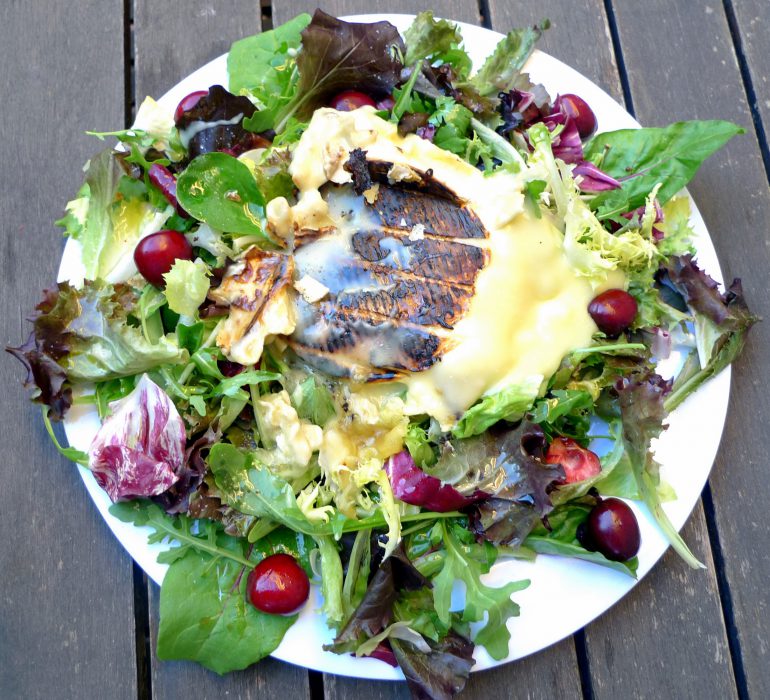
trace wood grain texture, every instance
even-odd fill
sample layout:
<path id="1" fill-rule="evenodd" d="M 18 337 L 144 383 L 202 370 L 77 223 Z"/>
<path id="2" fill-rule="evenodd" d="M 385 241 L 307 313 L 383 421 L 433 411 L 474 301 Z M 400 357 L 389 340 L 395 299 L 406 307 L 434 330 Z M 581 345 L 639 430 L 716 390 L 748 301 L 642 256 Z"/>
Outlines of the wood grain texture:
<path id="1" fill-rule="evenodd" d="M 741 275 L 750 307 L 765 319 L 770 318 L 770 294 L 767 283 L 770 255 L 767 232 L 770 227 L 770 195 L 722 4 L 651 2 L 641 4 L 628 0 L 614 3 L 633 98 L 639 119 L 650 126 L 687 118 L 726 118 L 747 128 L 747 134 L 735 139 L 704 165 L 690 187 L 711 233 L 727 280 Z M 745 352 L 733 370 L 732 396 L 723 439 L 710 482 L 727 581 L 748 690 L 752 697 L 770 697 L 770 626 L 770 594 L 767 583 L 770 574 L 770 559 L 765 556 L 767 505 L 770 494 L 766 453 L 756 450 L 757 439 L 767 431 L 770 402 L 767 395 L 770 330 L 766 321 L 753 330 Z M 713 662 L 704 654 L 707 665 L 693 665 L 692 677 L 700 676 Z M 650 16 L 665 16 L 665 21 L 650 23 Z M 697 647 L 690 636 L 690 651 Z"/>
<path id="2" fill-rule="evenodd" d="M 229 0 L 225 3 L 208 0 L 192 0 L 183 3 L 152 0 L 135 0 L 133 32 L 133 47 L 135 82 L 135 95 L 137 106 L 147 94 L 157 98 L 199 67 L 228 51 L 233 41 L 258 32 L 261 28 L 259 2 L 255 0 Z"/>
<path id="3" fill-rule="evenodd" d="M 267 658 L 248 669 L 220 676 L 193 662 L 154 661 L 152 667 L 152 700 L 218 700 L 224 697 L 231 697 L 240 700 L 274 699 L 279 700 L 299 700 L 311 698 L 307 669 Z M 159 588 L 151 582 L 150 587 L 150 611 L 151 653 L 156 649 L 159 606 Z"/>
<path id="4" fill-rule="evenodd" d="M 44 430 L 38 406 L 32 406 L 20 383 L 24 375 L 21 365 L 4 352 L 0 362 L 0 379 L 6 393 L 0 405 L 3 504 L 0 510 L 0 569 L 3 578 L 0 599 L 0 698 L 98 698 L 108 689 L 110 698 L 136 698 L 136 679 L 131 561 L 105 526 L 89 498 L 74 465 L 58 456 Z M 1 288 L 0 341 L 17 345 L 31 330 L 25 321 L 45 288 L 53 285 L 63 244 L 60 232 L 53 224 L 82 182 L 82 165 L 101 145 L 83 133 L 88 128 L 120 128 L 123 123 L 123 9 L 121 0 L 83 0 L 74 13 L 69 2 L 31 3 L 16 1 L 0 3 L 0 89 L 4 97 L 0 117 L 0 282 Z"/>
<path id="5" fill-rule="evenodd" d="M 273 19 L 274 25 L 284 22 L 301 12 L 312 13 L 319 6 L 325 11 L 336 16 L 355 14 L 367 14 L 377 12 L 415 14 L 428 9 L 433 9 L 434 15 L 479 25 L 480 19 L 477 3 L 473 0 L 434 0 L 428 3 L 417 0 L 390 0 L 385 8 L 370 0 L 332 0 L 322 3 L 314 2 L 310 0 L 280 0 L 273 4 Z"/>
<path id="6" fill-rule="evenodd" d="M 649 575 L 618 604 L 586 628 L 585 632 L 594 697 L 598 700 L 616 698 L 718 698 L 726 700 L 736 696 L 729 651 L 716 588 L 715 571 L 704 521 L 703 509 L 700 502 L 682 533 L 692 550 L 708 568 L 704 571 L 693 571 L 670 549 Z"/>
<path id="7" fill-rule="evenodd" d="M 251 0 L 234 0 L 225 4 L 199 0 L 193 2 L 175 3 L 137 0 L 134 11 L 133 43 L 134 51 L 135 93 L 138 103 L 146 95 L 159 96 L 191 72 L 228 50 L 232 42 L 260 30 L 259 4 Z M 154 655 L 158 618 L 158 588 L 151 583 L 150 627 L 151 631 L 151 675 L 154 698 L 216 698 L 228 695 L 241 698 L 272 697 L 300 698 L 309 696 L 308 676 L 304 669 L 268 659 L 245 671 L 220 677 L 195 664 L 158 661 Z M 170 33 L 180 40 L 169 41 Z"/>
<path id="8" fill-rule="evenodd" d="M 492 27 L 503 33 L 512 28 L 536 24 L 545 18 L 550 19 L 551 25 L 538 44 L 539 48 L 570 65 L 601 87 L 617 100 L 622 102 L 622 92 L 603 2 L 599 0 L 577 0 L 571 3 L 560 0 L 527 0 L 513 3 L 502 0 L 489 0 Z"/>
<path id="9" fill-rule="evenodd" d="M 770 129 L 770 53 L 768 39 L 770 32 L 770 4 L 764 0 L 739 0 L 732 3 L 739 36 L 739 41 L 749 70 L 751 81 L 754 91 L 755 107 L 761 117 L 766 140 Z"/>

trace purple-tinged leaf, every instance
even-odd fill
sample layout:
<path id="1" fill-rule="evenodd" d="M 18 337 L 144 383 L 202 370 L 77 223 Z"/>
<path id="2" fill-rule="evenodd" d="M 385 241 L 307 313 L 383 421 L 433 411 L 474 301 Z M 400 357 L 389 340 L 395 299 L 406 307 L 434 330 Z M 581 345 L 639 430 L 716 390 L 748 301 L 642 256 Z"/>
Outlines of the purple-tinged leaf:
<path id="1" fill-rule="evenodd" d="M 582 160 L 577 163 L 572 172 L 575 181 L 580 190 L 584 192 L 600 192 L 615 189 L 622 185 L 618 180 L 603 172 L 595 165 L 589 161 Z"/>
<path id="2" fill-rule="evenodd" d="M 97 433 L 89 449 L 89 466 L 99 484 L 114 502 L 133 498 L 156 496 L 164 492 L 179 480 L 177 473 L 185 463 L 185 426 L 173 402 L 147 375 L 143 375 L 132 393 L 124 398 L 110 404 L 112 414 L 106 419 Z"/>
<path id="3" fill-rule="evenodd" d="M 450 485 L 444 484 L 438 479 L 427 474 L 417 466 L 409 452 L 405 450 L 389 458 L 384 467 L 389 479 L 395 497 L 404 502 L 413 505 L 417 505 L 434 512 L 448 512 L 468 506 L 478 499 L 477 497 L 467 497 L 461 494 Z"/>

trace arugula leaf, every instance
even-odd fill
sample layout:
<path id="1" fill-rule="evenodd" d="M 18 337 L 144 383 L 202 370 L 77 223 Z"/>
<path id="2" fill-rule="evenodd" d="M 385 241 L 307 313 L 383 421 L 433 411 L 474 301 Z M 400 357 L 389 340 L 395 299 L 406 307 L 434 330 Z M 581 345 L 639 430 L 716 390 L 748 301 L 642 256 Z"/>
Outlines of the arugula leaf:
<path id="1" fill-rule="evenodd" d="M 220 674 L 245 668 L 270 654 L 280 643 L 286 632 L 297 619 L 297 615 L 286 616 L 263 613 L 247 602 L 245 591 L 247 580 L 244 567 L 228 558 L 217 559 L 195 552 L 177 560 L 169 567 L 161 586 L 160 605 L 160 624 L 158 633 L 157 656 L 163 660 L 186 659 L 193 660 Z M 243 544 L 234 538 L 220 536 L 219 548 L 243 556 Z"/>
<path id="2" fill-rule="evenodd" d="M 553 390 L 550 395 L 537 401 L 528 415 L 528 419 L 535 423 L 540 424 L 549 440 L 558 435 L 569 437 L 584 443 L 587 443 L 587 435 L 590 429 L 590 418 L 594 411 L 594 401 L 592 396 L 587 390 Z"/>
<path id="3" fill-rule="evenodd" d="M 138 499 L 114 503 L 109 509 L 110 513 L 123 522 L 131 522 L 138 526 L 149 526 L 155 531 L 148 535 L 148 544 L 167 543 L 176 545 L 157 556 L 160 563 L 172 563 L 193 551 L 219 558 L 226 558 L 241 566 L 254 567 L 253 563 L 240 552 L 228 547 L 221 547 L 218 542 L 216 524 L 207 520 L 194 521 L 182 513 L 173 517 L 166 514 L 161 507 L 149 501 Z M 197 533 L 192 530 L 196 521 L 201 530 Z"/>
<path id="4" fill-rule="evenodd" d="M 42 412 L 43 419 L 46 430 L 57 451 L 66 458 L 82 466 L 88 467 L 89 459 L 88 454 L 71 446 L 65 447 L 61 445 L 54 432 L 48 415 L 51 410 L 47 407 L 43 407 Z"/>
<path id="5" fill-rule="evenodd" d="M 233 43 L 228 54 L 227 63 L 230 91 L 237 94 L 245 91 L 254 92 L 259 99 L 263 95 L 280 94 L 283 83 L 282 75 L 286 73 L 289 51 L 298 49 L 301 41 L 301 32 L 310 22 L 310 15 L 302 13 L 274 29 L 242 39 Z"/>
<path id="6" fill-rule="evenodd" d="M 179 176 L 177 184 L 177 197 L 180 205 L 191 215 L 220 231 L 261 236 L 268 240 L 264 231 L 264 209 L 265 201 L 248 166 L 229 154 L 215 152 L 201 155 L 195 158 Z"/>
<path id="7" fill-rule="evenodd" d="M 543 20 L 539 25 L 513 30 L 507 34 L 505 38 L 497 44 L 495 50 L 486 60 L 480 69 L 469 81 L 482 96 L 495 95 L 502 91 L 507 91 L 513 88 L 523 66 L 532 52 L 535 44 L 545 30 L 549 28 L 550 24 L 549 20 Z"/>
<path id="8" fill-rule="evenodd" d="M 535 375 L 518 384 L 511 385 L 494 394 L 485 396 L 465 412 L 452 430 L 452 436 L 459 438 L 466 438 L 483 433 L 491 426 L 502 420 L 513 422 L 520 419 L 532 405 L 540 389 L 543 379 L 542 375 Z"/>
<path id="9" fill-rule="evenodd" d="M 163 277 L 165 284 L 164 294 L 171 309 L 182 316 L 193 317 L 197 314 L 198 308 L 206 298 L 210 286 L 209 277 L 209 271 L 205 263 L 181 259 L 177 259 L 169 272 L 165 273 Z"/>
<path id="10" fill-rule="evenodd" d="M 585 158 L 593 162 L 606 173 L 622 182 L 621 188 L 600 193 L 589 202 L 600 219 L 612 218 L 643 206 L 647 197 L 656 185 L 661 184 L 656 197 L 660 204 L 664 204 L 689 182 L 703 161 L 720 148 L 735 135 L 744 133 L 744 129 L 725 120 L 678 122 L 662 128 L 627 129 L 597 134 L 584 148 Z"/>
<path id="11" fill-rule="evenodd" d="M 305 119 L 310 117 L 316 108 L 326 103 L 329 97 L 344 89 L 363 89 L 370 93 L 381 94 L 390 94 L 399 81 L 403 65 L 400 58 L 405 52 L 404 43 L 395 27 L 387 21 L 362 24 L 344 22 L 317 9 L 310 23 L 302 32 L 302 48 L 297 58 L 299 79 L 294 97 L 275 117 L 275 131 L 279 133 L 286 127 L 290 118 Z"/>
<path id="12" fill-rule="evenodd" d="M 477 560 L 466 556 L 456 533 L 456 527 L 442 521 L 441 525 L 446 556 L 443 568 L 433 580 L 434 603 L 439 619 L 446 625 L 449 621 L 452 588 L 457 579 L 465 583 L 465 599 L 462 619 L 467 622 L 480 622 L 487 613 L 487 620 L 475 637 L 474 642 L 485 647 L 492 657 L 499 660 L 507 656 L 510 637 L 506 624 L 508 618 L 519 615 L 519 606 L 511 600 L 512 593 L 525 589 L 529 584 L 528 580 L 510 582 L 499 588 L 493 588 L 485 585 L 480 577 L 489 570 Z"/>

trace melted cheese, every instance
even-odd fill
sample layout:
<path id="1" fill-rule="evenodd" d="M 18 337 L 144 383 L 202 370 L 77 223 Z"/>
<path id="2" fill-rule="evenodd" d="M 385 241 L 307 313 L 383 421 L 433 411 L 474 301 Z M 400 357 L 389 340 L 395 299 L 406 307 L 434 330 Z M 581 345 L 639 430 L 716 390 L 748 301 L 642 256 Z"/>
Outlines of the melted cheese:
<path id="1" fill-rule="evenodd" d="M 405 410 L 409 414 L 431 414 L 447 428 L 481 396 L 512 384 L 550 377 L 568 352 L 589 344 L 597 329 L 587 312 L 588 303 L 600 290 L 625 284 L 621 273 L 608 274 L 604 284 L 595 285 L 577 275 L 570 265 L 563 249 L 563 236 L 545 216 L 537 221 L 524 212 L 523 177 L 500 171 L 488 177 L 458 157 L 417 136 L 399 137 L 396 126 L 377 117 L 371 107 L 345 113 L 329 109 L 317 110 L 295 150 L 290 171 L 300 194 L 292 213 L 295 228 L 317 229 L 334 221 L 334 215 L 318 191 L 328 181 L 340 184 L 352 181 L 343 166 L 354 147 L 366 150 L 368 159 L 395 163 L 392 172 L 395 179 L 414 168 L 433 171 L 433 176 L 467 201 L 489 232 L 489 239 L 472 243 L 490 248 L 491 258 L 476 280 L 476 293 L 465 316 L 451 332 L 453 347 L 431 368 L 404 378 L 408 388 Z"/>

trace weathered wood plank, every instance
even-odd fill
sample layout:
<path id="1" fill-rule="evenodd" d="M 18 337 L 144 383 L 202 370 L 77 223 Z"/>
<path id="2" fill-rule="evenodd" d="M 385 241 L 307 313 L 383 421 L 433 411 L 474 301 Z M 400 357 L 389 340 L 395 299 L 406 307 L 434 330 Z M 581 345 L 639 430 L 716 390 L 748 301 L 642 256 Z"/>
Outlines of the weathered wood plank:
<path id="1" fill-rule="evenodd" d="M 767 288 L 767 272 L 770 262 L 766 235 L 770 219 L 770 196 L 726 20 L 720 4 L 650 2 L 642 4 L 623 0 L 615 3 L 620 36 L 632 94 L 640 121 L 653 125 L 689 118 L 727 118 L 746 126 L 748 134 L 735 140 L 703 166 L 690 188 L 711 231 L 727 280 L 741 274 L 752 309 L 767 319 L 770 305 Z M 770 668 L 767 663 L 770 634 L 767 625 L 770 596 L 766 583 L 770 570 L 770 560 L 757 554 L 765 544 L 766 505 L 770 490 L 765 474 L 766 460 L 752 447 L 765 431 L 770 408 L 767 395 L 769 332 L 766 323 L 754 330 L 744 355 L 734 370 L 731 408 L 711 484 L 725 570 L 749 693 L 756 698 L 770 695 Z M 722 676 L 711 671 L 718 664 L 727 672 L 727 660 L 705 650 L 700 661 L 690 655 L 697 647 L 697 628 L 686 636 L 691 667 L 688 682 L 711 676 L 712 685 L 682 684 L 682 694 L 691 695 L 697 686 L 705 696 L 714 697 Z M 588 634 L 592 661 L 603 654 L 607 641 Z M 663 632 L 658 639 L 669 655 L 671 632 Z M 711 590 L 714 584 L 710 574 L 693 583 Z M 695 615 L 706 600 L 702 591 L 693 597 Z M 627 689 L 625 672 L 618 674 L 616 689 Z M 634 635 L 640 634 L 638 625 L 633 625 Z M 650 17 L 666 18 L 651 23 Z"/>
<path id="2" fill-rule="evenodd" d="M 770 53 L 768 49 L 767 38 L 770 33 L 770 4 L 762 0 L 740 0 L 732 4 L 739 33 L 739 38 L 750 74 L 756 98 L 756 108 L 761 116 L 763 123 L 766 137 L 770 127 Z"/>
<path id="3" fill-rule="evenodd" d="M 260 31 L 259 4 L 251 0 L 235 0 L 224 5 L 200 0 L 184 3 L 160 3 L 147 0 L 137 0 L 134 12 L 133 44 L 134 50 L 135 92 L 137 103 L 146 95 L 159 96 L 181 79 L 210 60 L 227 51 L 234 40 Z M 192 663 L 159 662 L 154 654 L 157 632 L 159 597 L 157 587 L 150 583 L 151 676 L 153 695 L 155 699 L 192 697 L 211 698 L 229 695 L 240 698 L 271 697 L 309 698 L 308 674 L 304 669 L 268 659 L 245 671 L 220 677 Z M 170 35 L 178 38 L 173 41 L 168 40 Z"/>
<path id="4" fill-rule="evenodd" d="M 683 615 L 692 619 L 690 626 L 705 627 L 718 657 L 727 661 L 727 666 L 712 665 L 711 670 L 721 679 L 731 683 L 726 635 L 721 620 L 718 593 L 713 573 L 692 579 L 689 590 L 699 590 L 698 599 L 673 593 L 646 600 L 657 613 L 656 626 L 650 627 L 651 613 L 646 609 L 639 588 L 598 622 L 588 628 L 585 639 L 592 640 L 603 634 L 609 639 L 619 640 L 628 636 L 628 630 L 634 630 L 635 653 L 615 652 L 612 661 L 618 683 L 623 683 L 639 666 L 638 659 L 655 662 L 660 653 L 659 631 L 664 629 L 671 635 L 683 629 L 679 618 Z M 622 102 L 622 92 L 603 2 L 585 2 L 566 5 L 561 3 L 521 2 L 514 8 L 493 1 L 490 8 L 493 20 L 516 24 L 531 23 L 546 15 L 551 19 L 552 27 L 545 34 L 541 47 L 578 69 Z M 699 507 L 688 529 L 696 540 L 707 543 L 706 524 Z M 688 657 L 686 665 L 677 655 L 670 655 L 668 660 L 696 673 L 706 658 L 706 653 Z M 662 684 L 646 673 L 639 675 L 637 687 L 640 693 L 649 695 Z M 676 589 L 679 584 L 679 571 L 675 570 L 666 573 L 656 572 L 655 576 L 665 582 L 668 589 Z M 685 694 L 687 673 L 678 672 L 667 688 Z M 598 673 L 595 678 L 596 691 L 601 695 L 605 674 Z M 700 674 L 705 688 L 710 687 L 709 674 Z M 699 619 L 705 608 L 712 613 L 703 621 Z M 618 640 L 616 648 L 622 648 Z"/>
<path id="5" fill-rule="evenodd" d="M 380 7 L 368 0 L 331 0 L 320 5 L 324 11 L 338 16 L 354 14 L 369 14 L 375 12 L 400 13 L 414 14 L 431 8 L 435 15 L 474 24 L 478 24 L 480 20 L 477 3 L 472 0 L 435 0 L 429 4 L 418 0 L 391 0 L 386 7 Z M 273 7 L 273 20 L 275 25 L 286 21 L 301 12 L 312 13 L 320 4 L 311 0 L 289 0 L 275 3 Z"/>
<path id="6" fill-rule="evenodd" d="M 729 651 L 716 589 L 714 566 L 700 503 L 683 531 L 683 535 L 693 551 L 707 566 L 707 571 L 693 571 L 670 549 L 655 569 L 614 608 L 587 627 L 585 633 L 594 698 L 694 698 L 699 697 L 730 698 L 736 696 Z"/>
<path id="7" fill-rule="evenodd" d="M 156 646 L 160 596 L 158 586 L 150 583 L 150 620 L 152 664 L 152 700 L 188 700 L 192 698 L 199 700 L 217 700 L 223 697 L 232 697 L 241 700 L 254 700 L 268 698 L 302 699 L 310 697 L 308 674 L 304 668 L 268 658 L 245 670 L 220 676 L 192 662 L 157 661 L 153 656 Z"/>
<path id="8" fill-rule="evenodd" d="M 93 507 L 74 465 L 57 455 L 43 428 L 39 408 L 31 406 L 21 385 L 22 367 L 3 352 L 0 375 L 7 394 L 0 406 L 0 422 L 3 432 L 3 505 L 0 509 L 0 567 L 3 572 L 3 591 L 0 597 L 0 698 L 86 698 L 95 697 L 136 698 L 136 677 L 131 564 Z M 75 13 L 70 3 L 0 3 L 0 88 L 5 97 L 0 115 L 0 210 L 3 214 L 0 230 L 1 339 L 17 345 L 30 330 L 24 319 L 40 299 L 42 289 L 53 285 L 64 242 L 53 224 L 82 181 L 81 165 L 99 148 L 98 142 L 84 134 L 85 129 L 123 124 L 123 3 L 119 0 L 83 0 Z"/>
<path id="9" fill-rule="evenodd" d="M 622 101 L 622 92 L 603 2 L 595 0 L 582 0 L 578 2 L 566 3 L 561 0 L 545 0 L 510 3 L 499 0 L 490 0 L 490 13 L 493 28 L 503 33 L 513 28 L 536 24 L 546 17 L 552 23 L 538 44 L 539 48 L 567 63 L 607 91 L 618 101 Z"/>

